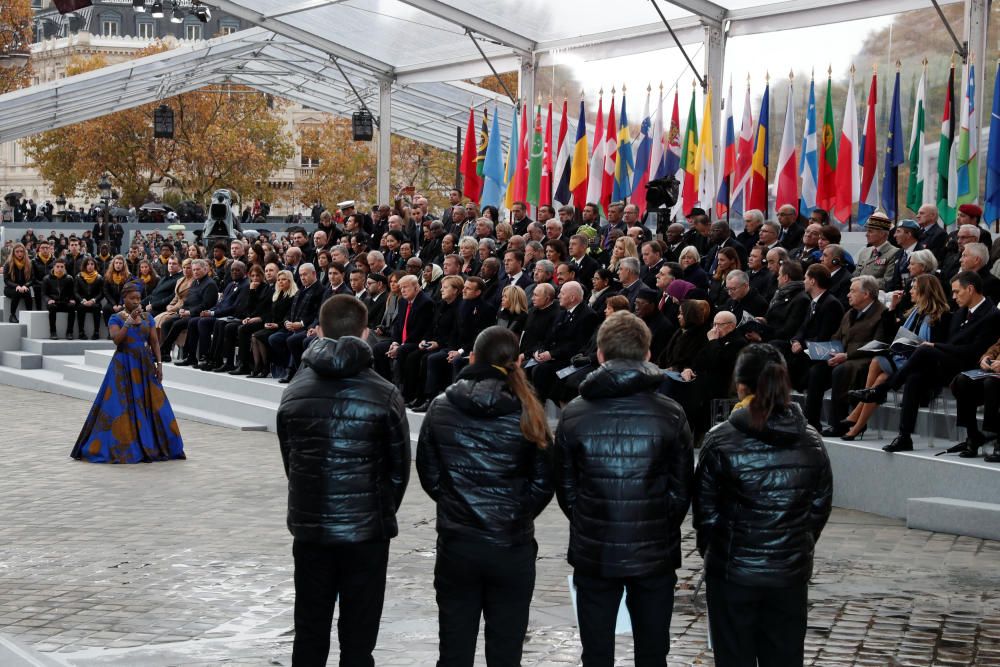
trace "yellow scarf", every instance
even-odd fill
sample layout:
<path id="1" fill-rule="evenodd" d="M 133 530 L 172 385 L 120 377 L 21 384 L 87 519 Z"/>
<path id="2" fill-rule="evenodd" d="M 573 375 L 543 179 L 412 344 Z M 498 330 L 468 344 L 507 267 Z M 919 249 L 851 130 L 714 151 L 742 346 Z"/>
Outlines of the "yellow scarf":
<path id="1" fill-rule="evenodd" d="M 12 257 L 13 264 L 16 269 L 21 270 L 25 269 L 26 260 L 21 260 L 19 261 L 16 257 Z"/>
<path id="2" fill-rule="evenodd" d="M 223 258 L 219 260 L 214 260 L 215 267 L 217 268 L 221 268 L 226 265 L 227 260 L 226 258 Z"/>
<path id="3" fill-rule="evenodd" d="M 37 258 L 44 264 L 48 264 L 53 258 L 53 254 L 45 255 L 38 253 Z"/>
<path id="4" fill-rule="evenodd" d="M 106 262 L 111 256 L 110 254 L 102 254 L 98 256 L 102 261 Z"/>
<path id="5" fill-rule="evenodd" d="M 148 284 L 152 281 L 153 277 L 151 274 L 150 274 L 139 276 L 144 284 Z"/>
<path id="6" fill-rule="evenodd" d="M 161 264 L 165 265 L 167 264 L 170 257 L 169 255 L 165 256 L 161 254 L 160 258 L 159 256 L 160 262 Z"/>
<path id="7" fill-rule="evenodd" d="M 120 285 L 124 283 L 126 276 L 124 272 L 112 272 L 111 277 L 112 281 L 117 285 Z"/>
<path id="8" fill-rule="evenodd" d="M 87 284 L 93 284 L 97 278 L 99 274 L 96 270 L 89 272 L 83 271 L 79 274 Z"/>
<path id="9" fill-rule="evenodd" d="M 743 408 L 747 408 L 754 398 L 754 394 L 749 394 L 741 400 L 736 404 L 734 405 L 733 410 L 734 412 L 739 409 Z"/>

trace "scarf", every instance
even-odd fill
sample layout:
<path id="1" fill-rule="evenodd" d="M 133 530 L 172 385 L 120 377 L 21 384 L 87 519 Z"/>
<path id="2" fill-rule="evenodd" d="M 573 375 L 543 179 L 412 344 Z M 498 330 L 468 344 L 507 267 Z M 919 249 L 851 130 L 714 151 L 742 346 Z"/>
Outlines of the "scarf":
<path id="1" fill-rule="evenodd" d="M 37 255 L 37 259 L 41 261 L 43 264 L 47 264 L 53 259 L 53 255 L 51 253 L 47 255 L 44 255 L 40 253 Z"/>
<path id="2" fill-rule="evenodd" d="M 111 278 L 112 282 L 117 285 L 122 285 L 125 280 L 125 271 L 121 272 L 111 272 Z"/>
<path id="3" fill-rule="evenodd" d="M 144 275 L 140 276 L 140 278 L 143 283 L 148 285 L 153 279 L 153 275 L 151 274 L 146 274 L 148 275 Z"/>
<path id="4" fill-rule="evenodd" d="M 214 264 L 217 269 L 220 269 L 225 266 L 226 262 L 226 258 L 223 258 L 218 260 L 214 260 Z"/>
<path id="5" fill-rule="evenodd" d="M 161 254 L 159 258 L 161 264 L 165 266 L 168 262 L 170 255 L 165 256 Z"/>
<path id="6" fill-rule="evenodd" d="M 109 254 L 101 254 L 97 257 L 104 262 L 106 262 L 110 259 L 111 255 Z"/>
<path id="7" fill-rule="evenodd" d="M 97 278 L 99 274 L 96 270 L 90 272 L 82 271 L 79 274 L 87 284 L 93 284 Z"/>
<path id="8" fill-rule="evenodd" d="M 15 257 L 12 256 L 12 260 L 14 267 L 20 271 L 24 270 L 26 264 L 26 260 L 19 260 Z"/>

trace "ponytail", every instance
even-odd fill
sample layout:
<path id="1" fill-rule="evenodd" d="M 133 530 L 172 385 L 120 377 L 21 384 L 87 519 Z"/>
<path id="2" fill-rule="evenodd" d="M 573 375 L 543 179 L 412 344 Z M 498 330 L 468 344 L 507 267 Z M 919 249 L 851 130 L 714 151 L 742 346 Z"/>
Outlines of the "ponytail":
<path id="1" fill-rule="evenodd" d="M 749 404 L 748 408 L 753 428 L 759 431 L 763 430 L 769 417 L 773 412 L 784 410 L 790 402 L 790 377 L 786 367 L 782 364 L 772 363 L 767 364 L 758 376 L 753 400 Z"/>

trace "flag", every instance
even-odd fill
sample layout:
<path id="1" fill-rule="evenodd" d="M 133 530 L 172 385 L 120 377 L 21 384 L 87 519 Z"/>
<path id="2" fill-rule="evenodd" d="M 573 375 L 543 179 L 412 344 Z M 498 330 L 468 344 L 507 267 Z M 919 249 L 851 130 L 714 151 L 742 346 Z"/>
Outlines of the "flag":
<path id="1" fill-rule="evenodd" d="M 798 209 L 798 173 L 795 149 L 795 138 L 794 133 L 795 115 L 793 83 L 790 78 L 786 106 L 785 121 L 778 161 L 775 185 L 775 210 L 779 209 L 786 204 Z"/>
<path id="2" fill-rule="evenodd" d="M 754 139 L 754 133 L 749 82 L 748 82 L 743 110 L 740 133 L 737 144 L 732 200 L 732 208 L 734 212 L 741 215 L 749 208 L 747 204 L 751 178 L 753 171 Z"/>
<path id="3" fill-rule="evenodd" d="M 994 221 L 1000 218 L 1000 63 L 998 63 L 998 72 L 996 76 L 990 126 L 987 161 L 985 205 L 985 221 Z"/>
<path id="4" fill-rule="evenodd" d="M 907 198 L 907 207 L 916 212 L 923 203 L 925 177 L 924 164 L 922 159 L 925 137 L 925 101 L 926 65 L 920 79 L 914 102 L 914 109 L 908 155 L 910 172 L 909 176 Z"/>
<path id="5" fill-rule="evenodd" d="M 680 170 L 683 174 L 682 187 L 682 210 L 686 217 L 698 202 L 698 186 L 696 166 L 698 143 L 698 133 L 695 103 L 695 92 L 693 89 L 681 154 Z"/>
<path id="6" fill-rule="evenodd" d="M 528 126 L 528 119 L 529 111 L 526 104 L 523 104 L 520 122 L 518 156 L 518 160 L 516 167 L 514 186 L 514 201 L 526 201 L 529 176 L 529 164 L 531 159 Z"/>
<path id="7" fill-rule="evenodd" d="M 474 110 L 470 108 L 469 116 L 461 161 L 461 172 L 463 180 L 462 194 L 471 200 L 477 201 L 481 193 L 481 184 L 477 169 L 477 159 L 478 151 L 475 132 L 475 117 Z"/>
<path id="8" fill-rule="evenodd" d="M 571 194 L 570 181 L 571 175 L 570 154 L 574 148 L 567 142 L 568 124 L 568 102 L 564 100 L 557 141 L 557 155 L 553 173 L 553 183 L 552 204 L 560 206 L 571 204 Z"/>
<path id="9" fill-rule="evenodd" d="M 589 152 L 586 131 L 585 106 L 581 99 L 575 142 L 573 148 L 573 157 L 571 163 L 569 186 L 572 193 L 574 206 L 581 210 L 587 202 L 587 193 L 589 170 Z"/>
<path id="10" fill-rule="evenodd" d="M 515 198 L 515 185 L 517 169 L 519 162 L 518 150 L 519 148 L 518 127 L 519 109 L 515 104 L 511 128 L 511 135 L 508 150 L 504 181 L 505 185 L 505 208 L 511 209 Z"/>
<path id="11" fill-rule="evenodd" d="M 611 201 L 614 188 L 614 182 L 615 166 L 617 158 L 617 137 L 618 131 L 615 112 L 615 100 L 612 96 L 605 133 L 605 156 L 603 168 L 601 191 L 601 202 L 602 210 L 606 212 Z"/>
<path id="12" fill-rule="evenodd" d="M 536 205 L 540 204 L 540 187 L 543 176 L 543 163 L 544 141 L 541 122 L 541 106 L 540 103 L 537 107 L 528 165 L 528 180 L 526 192 L 527 202 Z"/>
<path id="13" fill-rule="evenodd" d="M 761 109 L 758 117 L 757 130 L 754 142 L 754 150 L 747 208 L 762 211 L 767 218 L 768 214 L 768 180 L 769 150 L 768 146 L 769 136 L 769 84 L 767 82 L 761 104 Z"/>
<path id="14" fill-rule="evenodd" d="M 623 89 L 621 109 L 619 120 L 614 177 L 612 196 L 613 201 L 623 201 L 631 195 L 635 168 L 630 132 L 627 117 L 625 93 Z"/>
<path id="15" fill-rule="evenodd" d="M 961 129 L 959 137 L 957 161 L 957 174 L 958 178 L 957 201 L 959 205 L 969 203 L 978 203 L 979 197 L 978 147 L 979 139 L 978 111 L 975 107 L 975 80 L 974 63 L 970 62 L 967 67 L 968 71 L 966 90 L 962 103 Z"/>
<path id="16" fill-rule="evenodd" d="M 842 222 L 848 221 L 852 214 L 854 202 L 858 202 L 860 191 L 859 156 L 859 146 L 857 124 L 857 111 L 854 94 L 854 76 L 852 71 L 849 83 L 838 153 L 836 172 L 836 203 L 834 211 L 835 217 Z"/>
<path id="17" fill-rule="evenodd" d="M 702 127 L 699 142 L 699 149 L 696 159 L 696 168 L 698 175 L 698 199 L 701 207 L 710 214 L 714 207 L 714 200 L 716 192 L 714 154 L 714 138 L 711 120 L 712 116 L 712 91 L 710 85 L 705 96 Z"/>
<path id="18" fill-rule="evenodd" d="M 883 209 L 890 220 L 896 220 L 898 212 L 898 168 L 906 161 L 903 146 L 903 131 L 900 104 L 900 74 L 897 69 L 895 80 L 888 127 L 881 200 Z"/>
<path id="19" fill-rule="evenodd" d="M 725 104 L 726 117 L 723 126 L 723 153 L 720 157 L 720 169 L 718 194 L 716 198 L 716 213 L 719 218 L 727 215 L 730 207 L 730 194 L 732 178 L 735 170 L 736 154 L 734 122 L 732 107 L 732 79 L 730 84 Z"/>
<path id="20" fill-rule="evenodd" d="M 954 64 L 952 64 L 949 74 L 948 84 L 942 117 L 937 168 L 938 173 L 937 202 L 940 216 L 946 226 L 955 222 L 956 212 L 954 206 L 949 206 L 948 199 L 951 151 L 955 136 L 955 122 L 956 118 L 954 96 Z"/>
<path id="21" fill-rule="evenodd" d="M 878 195 L 876 191 L 877 173 L 877 129 L 876 125 L 877 101 L 877 74 L 873 73 L 867 104 L 866 118 L 860 145 L 859 157 L 861 168 L 861 184 L 858 215 L 858 223 L 864 226 L 869 216 L 876 210 L 878 203 Z"/>
<path id="22" fill-rule="evenodd" d="M 552 205 L 553 178 L 553 155 L 554 151 L 553 146 L 552 122 L 553 108 L 551 100 L 548 106 L 548 112 L 543 140 L 542 171 L 539 188 L 539 205 Z"/>
<path id="23" fill-rule="evenodd" d="M 635 157 L 635 171 L 632 189 L 633 201 L 638 207 L 640 216 L 644 213 L 646 206 L 646 186 L 648 182 L 652 166 L 651 162 L 653 143 L 653 124 L 650 112 L 650 96 L 651 90 L 648 86 L 646 99 L 640 129 L 640 141 Z"/>
<path id="24" fill-rule="evenodd" d="M 597 113 L 592 154 L 590 162 L 586 201 L 600 206 L 602 198 L 602 185 L 604 173 L 604 164 L 606 153 L 606 144 L 604 140 L 603 117 L 603 96 L 600 96 Z"/>
<path id="25" fill-rule="evenodd" d="M 817 167 L 817 206 L 829 212 L 836 207 L 836 176 L 838 161 L 836 136 L 834 132 L 834 117 L 832 99 L 832 75 L 828 73 L 828 78 L 824 116 L 822 132 L 819 138 L 823 142 L 818 146 Z"/>
<path id="26" fill-rule="evenodd" d="M 799 205 L 800 212 L 807 217 L 817 206 L 818 180 L 818 167 L 815 92 L 815 80 L 811 78 L 804 132 L 801 148 L 800 164 L 801 191 Z"/>
<path id="27" fill-rule="evenodd" d="M 483 162 L 483 188 L 480 202 L 481 208 L 490 205 L 499 208 L 502 203 L 502 195 L 505 189 L 505 178 L 499 122 L 496 111 L 493 117 L 492 128 L 489 134 L 485 158 Z"/>
<path id="28" fill-rule="evenodd" d="M 479 138 L 476 169 L 481 181 L 483 180 L 486 154 L 488 148 L 489 132 L 488 110 L 484 109 Z"/>
<path id="29" fill-rule="evenodd" d="M 664 134 L 663 117 L 663 93 L 661 84 L 658 104 L 652 119 L 651 146 L 648 176 L 647 181 L 661 178 L 666 175 L 666 164 L 665 160 L 668 153 L 667 145 L 670 139 Z"/>
<path id="30" fill-rule="evenodd" d="M 665 151 L 663 165 L 663 172 L 658 172 L 658 179 L 669 175 L 675 177 L 680 182 L 681 142 L 679 122 L 679 106 L 678 93 L 675 89 L 675 92 L 671 121 L 668 132 L 665 138 Z"/>

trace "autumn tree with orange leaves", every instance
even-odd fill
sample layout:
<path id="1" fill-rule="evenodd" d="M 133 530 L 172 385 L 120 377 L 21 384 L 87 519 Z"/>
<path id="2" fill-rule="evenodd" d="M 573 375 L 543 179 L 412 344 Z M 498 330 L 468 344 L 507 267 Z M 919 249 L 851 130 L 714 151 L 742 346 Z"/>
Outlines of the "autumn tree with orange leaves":
<path id="1" fill-rule="evenodd" d="M 33 36 L 32 31 L 33 11 L 29 0 L 0 0 L 0 53 L 18 52 L 25 53 L 29 51 Z M 25 60 L 23 65 L 16 67 L 0 67 L 0 95 L 25 87 L 30 84 L 32 73 L 30 60 Z"/>

